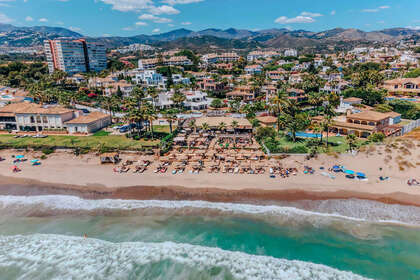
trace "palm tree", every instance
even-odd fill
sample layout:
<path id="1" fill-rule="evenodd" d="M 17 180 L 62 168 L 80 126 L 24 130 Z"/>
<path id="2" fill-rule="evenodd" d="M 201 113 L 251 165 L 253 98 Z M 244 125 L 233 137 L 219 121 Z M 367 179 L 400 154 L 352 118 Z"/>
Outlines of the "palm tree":
<path id="1" fill-rule="evenodd" d="M 236 135 L 236 129 L 238 128 L 239 124 L 236 120 L 233 120 L 231 124 L 231 125 L 234 130 L 234 131 Z"/>
<path id="2" fill-rule="evenodd" d="M 189 127 L 194 130 L 194 133 L 196 133 L 196 127 L 197 129 L 196 121 L 195 119 L 191 119 L 191 120 L 188 124 Z"/>
<path id="3" fill-rule="evenodd" d="M 296 142 L 296 133 L 305 129 L 310 125 L 310 121 L 306 113 L 302 113 L 296 101 L 291 99 L 284 108 L 281 116 L 281 120 L 282 124 L 289 132 L 292 136 L 294 142 Z"/>
<path id="4" fill-rule="evenodd" d="M 324 120 L 321 125 L 322 125 L 323 129 L 327 131 L 326 141 L 327 141 L 326 145 L 328 149 L 329 142 L 328 144 L 329 134 L 329 128 L 333 125 L 334 121 L 333 121 L 332 117 L 327 115 L 324 119 Z"/>
<path id="5" fill-rule="evenodd" d="M 103 106 L 108 110 L 111 120 L 112 123 L 112 118 L 114 109 L 116 105 L 116 100 L 112 97 L 114 96 L 107 97 L 109 96 L 104 96 L 102 102 Z"/>
<path id="6" fill-rule="evenodd" d="M 226 130 L 226 124 L 224 122 L 220 122 L 218 126 L 219 130 L 224 131 Z"/>
<path id="7" fill-rule="evenodd" d="M 171 98 L 171 100 L 175 103 L 177 107 L 181 107 L 182 103 L 186 100 L 186 96 L 182 93 L 178 91 L 175 91 L 175 92 Z"/>
<path id="8" fill-rule="evenodd" d="M 173 122 L 177 120 L 178 119 L 176 115 L 173 111 L 169 111 L 164 114 L 164 118 L 168 121 L 170 129 L 170 132 L 172 135 L 173 131 Z"/>
<path id="9" fill-rule="evenodd" d="M 283 109 L 282 109 L 287 103 L 285 96 L 286 95 L 285 91 L 281 90 L 279 90 L 277 95 L 273 98 L 272 98 L 271 102 L 273 105 L 271 109 L 271 111 L 275 113 L 277 116 L 277 130 L 279 133 L 280 129 L 280 121 L 279 116 L 282 112 Z"/>
<path id="10" fill-rule="evenodd" d="M 155 87 L 149 87 L 147 91 L 148 95 L 152 98 L 152 103 L 154 108 L 155 107 L 155 103 L 156 99 L 159 95 L 159 93 L 156 89 Z"/>
<path id="11" fill-rule="evenodd" d="M 201 129 L 206 132 L 211 128 L 209 126 L 208 123 L 205 122 L 201 125 Z"/>
<path id="12" fill-rule="evenodd" d="M 318 123 L 314 123 L 311 128 L 312 128 L 312 130 L 315 134 L 319 134 L 321 135 L 320 137 L 320 141 L 318 142 L 322 143 L 323 135 L 323 129 L 322 125 Z"/>
<path id="13" fill-rule="evenodd" d="M 329 128 L 333 125 L 334 121 L 333 118 L 336 114 L 334 110 L 334 108 L 331 104 L 327 104 L 329 105 L 325 106 L 325 111 L 324 126 L 326 128 L 327 134 L 327 149 L 329 144 L 328 142 L 329 132 Z"/>
<path id="14" fill-rule="evenodd" d="M 346 136 L 346 140 L 349 146 L 350 151 L 352 152 L 356 146 L 357 142 L 357 138 L 355 134 L 349 134 Z"/>
<path id="15" fill-rule="evenodd" d="M 325 99 L 324 95 L 320 92 L 310 92 L 308 101 L 309 103 L 317 108 L 322 105 L 325 100 Z"/>
<path id="16" fill-rule="evenodd" d="M 152 140 L 154 140 L 154 134 L 153 125 L 153 121 L 157 119 L 156 111 L 155 110 L 149 103 L 145 103 L 144 106 L 144 108 L 142 108 L 142 111 L 144 111 L 146 119 L 148 120 L 150 128 Z"/>

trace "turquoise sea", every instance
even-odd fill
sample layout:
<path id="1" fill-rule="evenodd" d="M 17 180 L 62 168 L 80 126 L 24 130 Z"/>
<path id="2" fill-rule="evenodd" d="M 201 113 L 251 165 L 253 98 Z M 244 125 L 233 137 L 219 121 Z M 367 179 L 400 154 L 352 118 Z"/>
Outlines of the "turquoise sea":
<path id="1" fill-rule="evenodd" d="M 19 279 L 367 279 L 420 279 L 420 209 L 416 207 L 392 205 L 360 200 L 333 200 L 313 202 L 307 201 L 262 206 L 242 204 L 176 201 L 88 200 L 72 196 L 0 196 L 0 280 Z"/>

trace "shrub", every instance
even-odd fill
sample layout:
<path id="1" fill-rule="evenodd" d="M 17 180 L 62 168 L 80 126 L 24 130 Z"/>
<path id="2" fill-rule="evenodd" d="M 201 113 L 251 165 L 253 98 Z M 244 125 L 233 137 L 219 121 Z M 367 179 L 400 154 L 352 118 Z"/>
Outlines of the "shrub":
<path id="1" fill-rule="evenodd" d="M 368 139 L 371 143 L 372 142 L 376 143 L 383 142 L 385 138 L 385 135 L 382 133 L 375 133 L 371 134 L 368 138 Z"/>
<path id="2" fill-rule="evenodd" d="M 54 149 L 52 148 L 44 148 L 43 147 L 42 152 L 44 155 L 48 155 L 54 153 Z"/>
<path id="3" fill-rule="evenodd" d="M 267 138 L 273 138 L 276 136 L 276 132 L 274 128 L 272 127 L 259 127 L 256 132 L 256 136 L 255 136 L 257 140 L 261 140 Z"/>
<path id="4" fill-rule="evenodd" d="M 298 145 L 289 150 L 290 153 L 308 153 L 308 151 L 307 147 L 306 147 L 302 145 Z"/>

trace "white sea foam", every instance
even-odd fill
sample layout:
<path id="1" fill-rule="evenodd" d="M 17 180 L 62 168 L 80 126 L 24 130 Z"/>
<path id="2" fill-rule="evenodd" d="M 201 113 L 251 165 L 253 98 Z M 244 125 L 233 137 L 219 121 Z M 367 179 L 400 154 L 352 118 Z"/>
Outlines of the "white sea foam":
<path id="1" fill-rule="evenodd" d="M 53 195 L 46 195 L 44 196 L 0 196 L 0 213 L 18 214 L 24 214 L 34 212 L 39 213 L 58 212 L 69 213 L 76 212 L 115 211 L 129 211 L 155 209 L 159 209 L 174 214 L 178 211 L 185 212 L 203 211 L 205 210 L 221 212 L 225 214 L 231 214 L 261 216 L 274 217 L 281 221 L 304 221 L 319 225 L 336 222 L 357 222 L 361 223 L 368 222 L 386 223 L 416 225 L 420 225 L 420 212 L 418 207 L 386 205 L 374 206 L 379 203 L 370 204 L 364 201 L 345 201 L 327 202 L 314 206 L 315 211 L 305 210 L 290 206 L 270 206 L 246 204 L 226 203 L 217 203 L 202 201 L 173 201 L 151 200 L 121 200 L 117 199 L 89 200 L 80 198 L 75 196 Z M 377 216 L 365 212 L 373 213 L 373 206 L 382 209 L 376 211 Z M 391 209 L 388 213 L 385 209 Z M 402 221 L 398 217 L 403 217 Z M 343 205 L 342 209 L 338 208 Z M 405 212 L 409 213 L 404 215 Z"/>
<path id="2" fill-rule="evenodd" d="M 236 279 L 268 280 L 273 279 L 367 279 L 350 272 L 341 271 L 322 265 L 299 261 L 292 261 L 264 256 L 256 256 L 238 252 L 225 251 L 217 248 L 212 248 L 167 242 L 163 243 L 144 243 L 140 242 L 124 243 L 112 243 L 96 239 L 72 237 L 59 235 L 37 235 L 27 236 L 0 236 L 0 270 L 7 275 L 8 271 L 20 271 L 15 273 L 13 279 L 31 279 L 36 280 L 61 279 L 138 279 L 139 266 L 143 267 L 161 261 L 169 260 L 178 264 L 203 271 L 216 267 L 227 269 Z M 164 279 L 157 276 L 152 279 Z M 166 275 L 166 279 L 174 279 Z"/>

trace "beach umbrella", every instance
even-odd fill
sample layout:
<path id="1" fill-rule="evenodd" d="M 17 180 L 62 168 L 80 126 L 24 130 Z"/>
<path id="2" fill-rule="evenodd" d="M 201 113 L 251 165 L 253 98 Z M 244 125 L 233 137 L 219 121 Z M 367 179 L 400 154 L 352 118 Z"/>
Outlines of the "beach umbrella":
<path id="1" fill-rule="evenodd" d="M 359 177 L 366 178 L 366 175 L 364 173 L 358 172 L 355 174 Z"/>
<path id="2" fill-rule="evenodd" d="M 353 175 L 356 173 L 354 171 L 350 170 L 345 170 L 344 173 L 346 174 Z"/>
<path id="3" fill-rule="evenodd" d="M 14 158 L 19 159 L 23 159 L 24 157 L 24 155 L 18 155 Z"/>
<path id="4" fill-rule="evenodd" d="M 40 161 L 37 159 L 33 159 L 35 160 L 31 160 L 31 163 L 36 163 Z"/>

